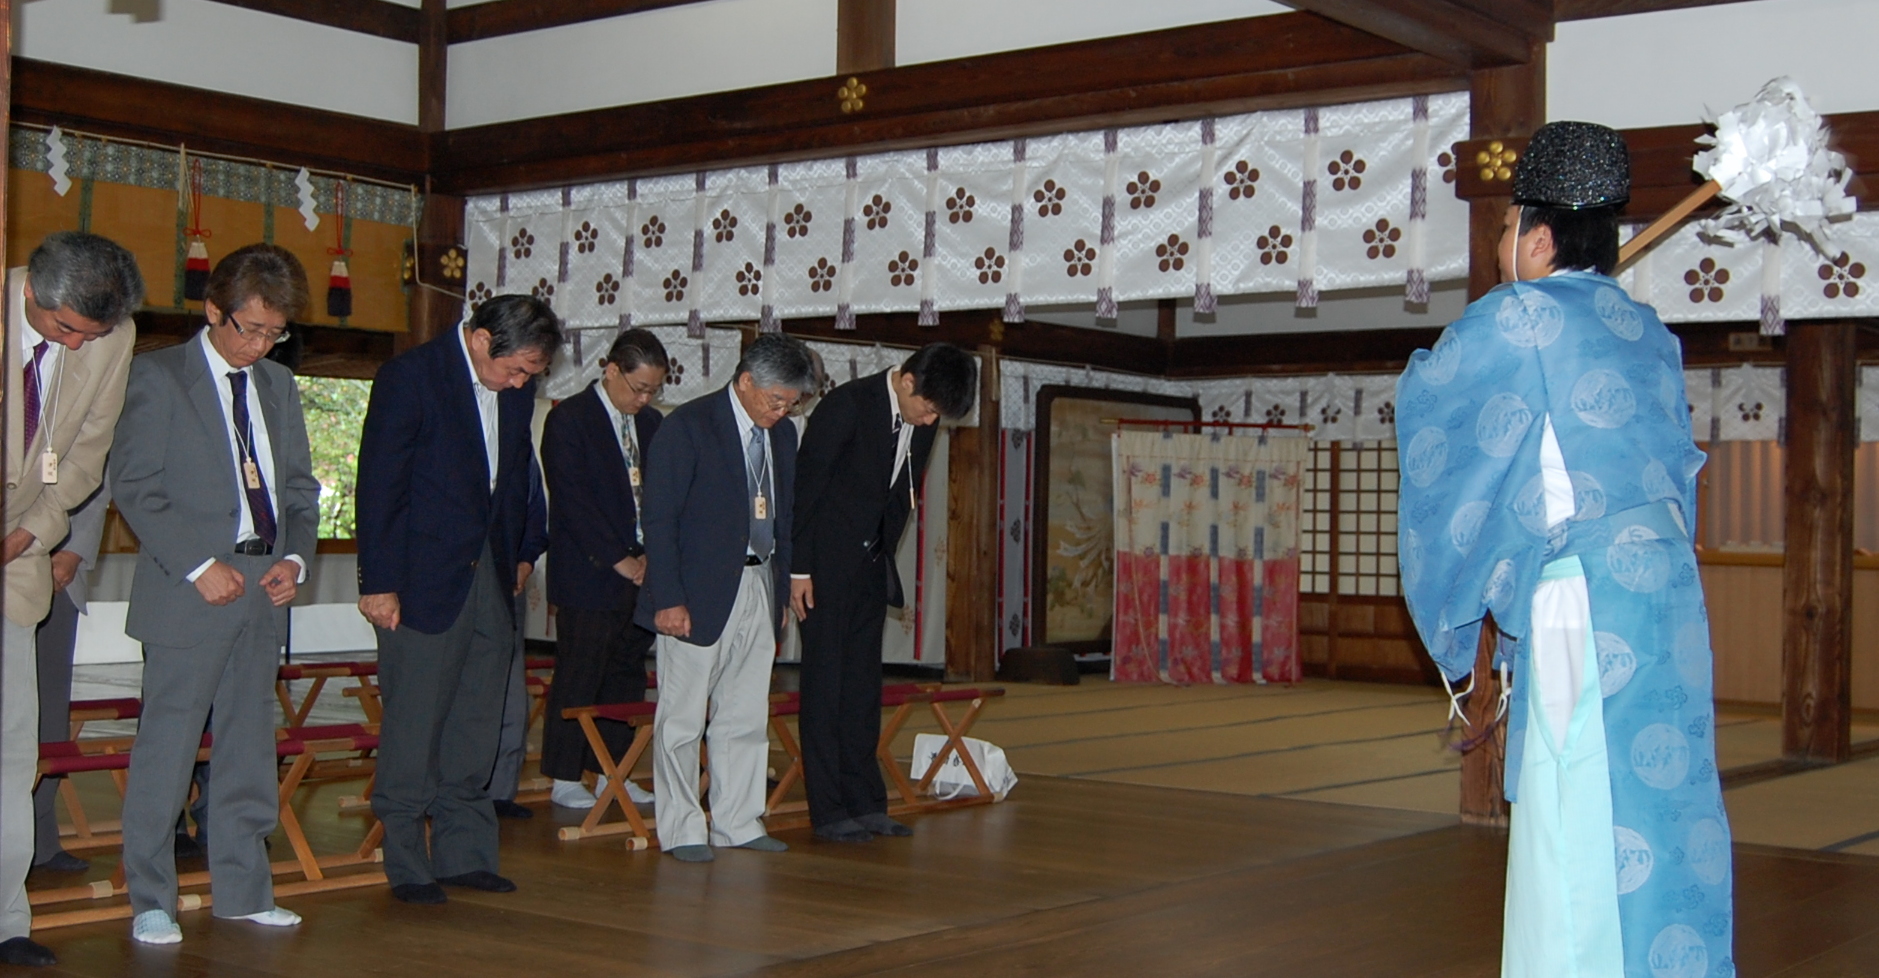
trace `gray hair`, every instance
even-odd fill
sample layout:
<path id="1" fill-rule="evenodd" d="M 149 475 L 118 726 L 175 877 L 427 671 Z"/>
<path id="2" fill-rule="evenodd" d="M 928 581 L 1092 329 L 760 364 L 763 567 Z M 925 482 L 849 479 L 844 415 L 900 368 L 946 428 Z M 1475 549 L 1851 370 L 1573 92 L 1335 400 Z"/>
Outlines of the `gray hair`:
<path id="1" fill-rule="evenodd" d="M 48 311 L 68 307 L 81 317 L 112 327 L 131 315 L 143 302 L 146 288 L 134 257 L 122 246 L 106 238 L 85 232 L 65 231 L 49 234 L 29 256 L 28 275 L 36 305 Z"/>
<path id="2" fill-rule="evenodd" d="M 800 340 L 782 333 L 766 333 L 759 336 L 744 352 L 733 375 L 734 380 L 749 372 L 756 387 L 767 389 L 781 387 L 805 393 L 816 390 L 815 369 L 811 351 Z"/>

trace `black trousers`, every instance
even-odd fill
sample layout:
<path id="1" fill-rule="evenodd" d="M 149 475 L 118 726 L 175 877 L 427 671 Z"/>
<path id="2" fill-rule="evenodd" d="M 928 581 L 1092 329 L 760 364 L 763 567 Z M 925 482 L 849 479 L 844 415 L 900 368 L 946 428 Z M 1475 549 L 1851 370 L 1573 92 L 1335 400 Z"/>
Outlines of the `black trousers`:
<path id="1" fill-rule="evenodd" d="M 846 575 L 828 575 L 815 581 L 816 606 L 801 624 L 802 656 L 800 669 L 801 707 L 799 722 L 811 824 L 820 826 L 886 810 L 886 788 L 875 754 L 881 720 L 881 650 L 886 611 L 885 569 L 880 559 L 868 562 Z"/>
<path id="2" fill-rule="evenodd" d="M 656 636 L 632 623 L 637 589 L 629 588 L 627 598 L 613 609 L 600 610 L 558 607 L 556 664 L 544 729 L 540 770 L 548 777 L 568 781 L 580 780 L 583 771 L 600 771 L 599 764 L 577 721 L 561 718 L 565 708 L 644 700 L 647 686 L 646 657 Z M 597 723 L 609 751 L 618 759 L 631 743 L 635 734 L 629 725 L 601 719 Z"/>

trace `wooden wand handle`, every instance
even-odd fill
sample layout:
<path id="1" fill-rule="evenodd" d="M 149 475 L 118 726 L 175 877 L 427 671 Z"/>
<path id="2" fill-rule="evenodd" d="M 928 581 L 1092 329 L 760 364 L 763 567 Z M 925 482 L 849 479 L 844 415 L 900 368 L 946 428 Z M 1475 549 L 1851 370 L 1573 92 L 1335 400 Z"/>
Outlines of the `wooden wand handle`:
<path id="1" fill-rule="evenodd" d="M 1686 218 L 1696 209 L 1720 193 L 1722 187 L 1716 180 L 1710 180 L 1693 191 L 1656 221 L 1627 241 L 1620 248 L 1618 264 L 1621 268 L 1630 262 L 1638 254 Z"/>

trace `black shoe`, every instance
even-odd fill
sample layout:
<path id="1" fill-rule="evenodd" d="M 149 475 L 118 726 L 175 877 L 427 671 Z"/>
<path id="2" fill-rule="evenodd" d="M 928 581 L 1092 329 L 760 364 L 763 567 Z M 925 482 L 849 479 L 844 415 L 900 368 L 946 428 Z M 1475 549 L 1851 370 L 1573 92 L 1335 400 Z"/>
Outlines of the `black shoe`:
<path id="1" fill-rule="evenodd" d="M 175 834 L 173 853 L 175 859 L 200 859 L 206 857 L 206 849 L 198 843 L 196 839 L 186 833 L 179 832 Z"/>
<path id="2" fill-rule="evenodd" d="M 813 836 L 818 840 L 834 842 L 857 843 L 871 841 L 874 834 L 853 819 L 845 819 L 826 825 L 813 827 Z"/>
<path id="3" fill-rule="evenodd" d="M 447 902 L 447 897 L 441 886 L 434 882 L 430 883 L 397 884 L 391 887 L 393 897 L 401 902 L 420 905 L 440 905 Z"/>
<path id="4" fill-rule="evenodd" d="M 910 827 L 893 819 L 881 811 L 858 816 L 853 820 L 862 828 L 876 835 L 899 837 L 909 837 L 914 833 Z"/>
<path id="5" fill-rule="evenodd" d="M 21 936 L 0 942 L 0 964 L 41 967 L 55 965 L 58 959 L 50 949 L 25 937 Z"/>
<path id="6" fill-rule="evenodd" d="M 531 819 L 534 814 L 532 810 L 509 799 L 494 799 L 493 804 L 496 814 L 499 818 L 518 819 Z"/>
<path id="7" fill-rule="evenodd" d="M 33 865 L 31 869 L 42 872 L 73 873 L 86 871 L 89 867 L 89 861 L 61 850 L 48 858 Z"/>
<path id="8" fill-rule="evenodd" d="M 445 885 L 467 888 L 496 893 L 506 893 L 515 891 L 517 887 L 512 881 L 489 871 L 478 870 L 450 877 L 439 878 L 438 882 Z"/>

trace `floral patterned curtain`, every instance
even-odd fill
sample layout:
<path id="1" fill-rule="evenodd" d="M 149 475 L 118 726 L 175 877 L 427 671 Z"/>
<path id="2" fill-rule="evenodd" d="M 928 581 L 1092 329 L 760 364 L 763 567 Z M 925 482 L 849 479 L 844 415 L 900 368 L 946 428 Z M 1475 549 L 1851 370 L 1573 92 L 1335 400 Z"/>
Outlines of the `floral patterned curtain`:
<path id="1" fill-rule="evenodd" d="M 1309 444 L 1303 437 L 1198 435 L 1126 431 L 1114 435 L 1114 474 L 1116 490 L 1116 595 L 1112 679 L 1125 682 L 1297 682 L 1300 677 L 1297 610 L 1298 604 L 1300 482 Z"/>

